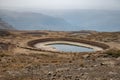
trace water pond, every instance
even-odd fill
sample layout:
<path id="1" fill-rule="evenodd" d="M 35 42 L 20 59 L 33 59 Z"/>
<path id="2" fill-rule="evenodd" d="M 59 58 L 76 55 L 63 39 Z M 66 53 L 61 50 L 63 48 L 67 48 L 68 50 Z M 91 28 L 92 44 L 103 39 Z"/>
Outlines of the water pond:
<path id="1" fill-rule="evenodd" d="M 88 52 L 95 51 L 93 49 L 79 46 L 68 44 L 52 44 L 48 45 L 51 46 L 55 48 L 60 51 L 69 52 Z"/>

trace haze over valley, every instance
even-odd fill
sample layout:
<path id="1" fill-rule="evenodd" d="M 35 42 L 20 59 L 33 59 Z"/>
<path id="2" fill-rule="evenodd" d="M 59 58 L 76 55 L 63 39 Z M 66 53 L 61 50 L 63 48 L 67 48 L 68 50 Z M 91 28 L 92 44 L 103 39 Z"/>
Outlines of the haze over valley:
<path id="1" fill-rule="evenodd" d="M 16 29 L 21 30 L 48 30 L 65 31 L 88 30 L 105 31 L 119 31 L 120 29 L 120 11 L 118 10 L 84 10 L 86 9 L 82 10 L 42 10 L 34 11 L 36 10 L 30 11 L 25 11 L 9 10 L 5 10 L 1 9 L 0 12 L 0 17 L 5 21 L 11 25 Z"/>

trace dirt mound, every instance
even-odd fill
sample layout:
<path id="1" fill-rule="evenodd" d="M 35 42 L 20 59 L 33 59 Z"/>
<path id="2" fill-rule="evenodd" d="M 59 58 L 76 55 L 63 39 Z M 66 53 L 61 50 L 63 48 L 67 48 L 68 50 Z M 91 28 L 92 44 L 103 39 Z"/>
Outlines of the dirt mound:
<path id="1" fill-rule="evenodd" d="M 0 37 L 10 36 L 12 34 L 6 30 L 0 30 Z"/>

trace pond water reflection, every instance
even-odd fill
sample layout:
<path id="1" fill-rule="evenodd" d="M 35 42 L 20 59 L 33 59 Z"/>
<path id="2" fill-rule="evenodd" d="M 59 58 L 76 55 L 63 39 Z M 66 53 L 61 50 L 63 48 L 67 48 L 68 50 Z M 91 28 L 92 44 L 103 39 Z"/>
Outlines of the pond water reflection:
<path id="1" fill-rule="evenodd" d="M 93 49 L 79 46 L 68 44 L 52 44 L 48 45 L 51 46 L 55 48 L 60 51 L 69 52 L 88 52 L 95 51 Z"/>

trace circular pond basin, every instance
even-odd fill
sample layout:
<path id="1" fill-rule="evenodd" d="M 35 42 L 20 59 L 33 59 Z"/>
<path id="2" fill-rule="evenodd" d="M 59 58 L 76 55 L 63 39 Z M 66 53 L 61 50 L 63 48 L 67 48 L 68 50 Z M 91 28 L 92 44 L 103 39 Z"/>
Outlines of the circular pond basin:
<path id="1" fill-rule="evenodd" d="M 99 51 L 104 50 L 102 48 L 95 46 L 94 46 L 87 44 L 74 42 L 64 41 L 49 41 L 47 42 L 37 43 L 33 46 L 35 47 L 43 50 L 52 51 L 60 51 L 64 52 L 62 51 L 67 52 L 86 52 Z"/>

